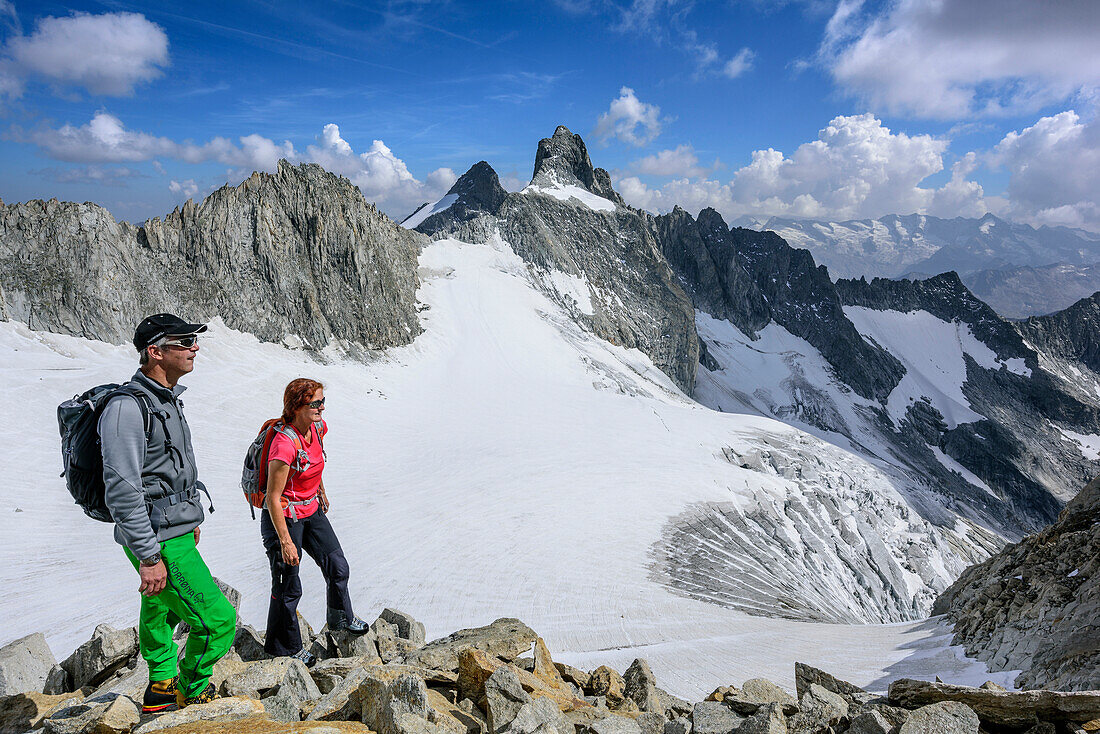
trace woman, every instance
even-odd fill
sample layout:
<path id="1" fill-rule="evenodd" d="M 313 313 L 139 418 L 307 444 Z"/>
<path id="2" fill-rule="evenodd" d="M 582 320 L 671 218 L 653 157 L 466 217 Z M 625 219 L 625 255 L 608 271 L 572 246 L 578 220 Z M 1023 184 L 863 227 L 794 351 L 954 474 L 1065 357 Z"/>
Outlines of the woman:
<path id="1" fill-rule="evenodd" d="M 327 518 L 329 506 L 322 479 L 325 460 L 322 441 L 328 427 L 322 419 L 325 400 L 322 383 L 301 377 L 289 383 L 284 392 L 281 424 L 276 424 L 268 455 L 266 505 L 268 512 L 261 517 L 261 534 L 272 570 L 272 591 L 264 650 L 273 656 L 293 656 L 310 665 L 316 658 L 303 645 L 295 612 L 302 592 L 299 574 L 299 562 L 303 549 L 318 564 L 327 583 L 327 622 L 330 630 L 345 630 L 354 634 L 366 633 L 368 626 L 363 620 L 355 616 L 348 591 L 349 568 L 339 542 Z"/>

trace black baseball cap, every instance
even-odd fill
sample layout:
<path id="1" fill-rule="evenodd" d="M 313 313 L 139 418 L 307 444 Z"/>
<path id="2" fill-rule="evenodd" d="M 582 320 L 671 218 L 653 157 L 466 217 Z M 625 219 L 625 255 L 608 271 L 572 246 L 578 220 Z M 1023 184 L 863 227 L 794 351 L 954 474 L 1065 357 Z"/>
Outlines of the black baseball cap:
<path id="1" fill-rule="evenodd" d="M 207 325 L 203 324 L 189 323 L 172 314 L 162 313 L 147 317 L 136 327 L 133 343 L 139 352 L 164 336 L 183 336 L 201 333 L 207 331 Z"/>

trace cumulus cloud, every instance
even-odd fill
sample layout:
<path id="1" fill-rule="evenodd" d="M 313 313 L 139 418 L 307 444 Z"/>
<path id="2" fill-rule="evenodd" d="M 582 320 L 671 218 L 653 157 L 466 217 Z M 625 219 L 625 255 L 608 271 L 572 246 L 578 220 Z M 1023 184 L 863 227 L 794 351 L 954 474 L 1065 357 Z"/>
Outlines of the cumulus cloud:
<path id="1" fill-rule="evenodd" d="M 593 135 L 603 143 L 615 138 L 639 147 L 653 140 L 661 132 L 661 123 L 659 119 L 660 110 L 658 106 L 641 102 L 637 97 L 633 89 L 623 86 L 620 91 L 619 97 L 612 101 L 608 111 L 599 115 Z"/>
<path id="2" fill-rule="evenodd" d="M 843 219 L 877 217 L 892 213 L 929 212 L 934 209 L 942 215 L 979 215 L 985 211 L 982 188 L 967 179 L 976 162 L 972 156 L 955 165 L 951 181 L 939 189 L 920 185 L 926 178 L 943 170 L 948 142 L 926 135 L 911 136 L 889 130 L 871 114 L 837 117 L 819 132 L 818 139 L 802 144 L 789 156 L 773 149 L 754 151 L 750 163 L 735 172 L 729 183 L 688 175 L 652 189 L 635 175 L 618 180 L 619 191 L 629 203 L 655 211 L 667 211 L 677 204 L 692 211 L 711 205 L 729 218 L 744 214 Z"/>
<path id="3" fill-rule="evenodd" d="M 707 169 L 698 165 L 699 160 L 691 145 L 679 145 L 675 149 L 663 150 L 651 155 L 643 157 L 632 164 L 632 168 L 640 174 L 656 176 L 668 176 L 695 177 L 705 174 Z"/>
<path id="4" fill-rule="evenodd" d="M 5 75 L 20 80 L 28 76 L 35 76 L 55 85 L 83 87 L 93 94 L 119 96 L 132 94 L 137 85 L 159 77 L 168 62 L 168 39 L 163 29 L 140 14 L 123 12 L 96 15 L 77 13 L 64 17 L 47 17 L 39 20 L 30 36 L 18 35 L 8 40 L 2 52 L 7 58 L 7 75 L 0 69 L 0 85 Z"/>
<path id="5" fill-rule="evenodd" d="M 818 56 L 842 87 L 861 97 L 879 111 L 953 120 L 975 114 L 991 115 L 1031 111 L 1077 94 L 1091 95 L 1100 81 L 1100 17 L 1094 0 L 1061 0 L 1055 3 L 1009 2 L 998 0 L 901 0 L 867 9 L 862 0 L 841 0 L 829 23 Z"/>
<path id="6" fill-rule="evenodd" d="M 750 49 L 746 47 L 741 49 L 738 54 L 728 61 L 723 67 L 722 71 L 723 75 L 731 79 L 739 77 L 752 68 L 752 65 L 755 58 L 755 53 Z"/>
<path id="7" fill-rule="evenodd" d="M 244 169 L 274 171 L 279 157 L 294 158 L 294 149 L 289 141 L 279 144 L 258 135 L 250 135 L 239 138 L 239 144 L 220 136 L 200 145 L 189 142 L 179 143 L 168 138 L 128 129 L 119 118 L 105 111 L 98 111 L 89 122 L 81 126 L 65 125 L 60 128 L 40 128 L 29 133 L 16 132 L 16 137 L 36 144 L 49 156 L 57 160 L 86 163 L 113 163 L 147 161 L 157 157 L 177 159 L 190 163 L 214 161 Z"/>
<path id="8" fill-rule="evenodd" d="M 428 174 L 422 183 L 409 172 L 406 164 L 381 140 L 373 140 L 371 147 L 363 153 L 356 154 L 351 145 L 342 137 L 338 125 L 330 123 L 325 125 L 315 144 L 307 147 L 305 158 L 341 175 L 348 177 L 363 193 L 365 197 L 396 218 L 402 218 L 424 202 L 440 199 L 458 178 L 450 168 L 440 168 Z"/>
<path id="9" fill-rule="evenodd" d="M 186 199 L 192 198 L 198 193 L 199 187 L 193 179 L 188 179 L 181 182 L 172 179 L 169 184 L 169 190 L 174 194 Z"/>
<path id="10" fill-rule="evenodd" d="M 1005 168 L 1010 175 L 1007 193 L 1010 215 L 1039 225 L 1045 224 L 1084 227 L 1100 231 L 1100 206 L 1096 197 L 1100 191 L 1100 124 L 1095 120 L 1084 122 L 1073 110 L 1044 118 L 1020 132 L 1010 132 L 996 145 L 990 158 L 991 164 Z"/>

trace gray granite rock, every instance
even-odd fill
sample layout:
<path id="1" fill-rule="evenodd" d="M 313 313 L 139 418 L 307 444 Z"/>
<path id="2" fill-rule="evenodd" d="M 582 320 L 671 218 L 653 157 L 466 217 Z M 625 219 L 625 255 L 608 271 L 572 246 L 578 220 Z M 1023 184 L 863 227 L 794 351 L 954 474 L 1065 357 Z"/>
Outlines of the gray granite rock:
<path id="1" fill-rule="evenodd" d="M 410 615 L 400 611 L 389 608 L 385 608 L 380 615 L 380 618 L 395 626 L 397 631 L 397 636 L 416 645 L 422 645 L 425 641 L 425 629 L 423 624 Z"/>
<path id="2" fill-rule="evenodd" d="M 199 722 L 216 720 L 221 724 L 263 714 L 265 710 L 264 704 L 260 701 L 242 697 L 218 698 L 207 704 L 187 706 L 185 708 L 159 715 L 135 728 L 132 734 L 146 734 L 150 732 Z"/>
<path id="3" fill-rule="evenodd" d="M 269 717 L 278 721 L 295 722 L 302 720 L 301 711 L 303 702 L 321 699 L 321 694 L 308 669 L 300 660 L 292 659 L 274 695 L 264 699 L 265 710 Z"/>
<path id="4" fill-rule="evenodd" d="M 720 702 L 706 701 L 695 704 L 692 715 L 692 734 L 730 734 L 738 729 L 747 718 L 736 713 Z"/>
<path id="5" fill-rule="evenodd" d="M 966 704 L 983 722 L 998 726 L 1020 728 L 1032 726 L 1040 720 L 1051 721 L 1087 721 L 1100 718 L 1100 691 L 1065 692 L 1042 690 L 1016 691 L 999 691 L 900 678 L 889 685 L 889 698 L 894 704 L 910 708 L 919 708 L 930 704 L 949 701 Z"/>
<path id="6" fill-rule="evenodd" d="M 249 662 L 243 670 L 228 676 L 223 685 L 224 694 L 231 697 L 238 696 L 259 699 L 266 693 L 280 684 L 292 662 L 293 658 L 281 657 L 273 659 Z"/>
<path id="7" fill-rule="evenodd" d="M 445 637 L 428 643 L 418 650 L 407 655 L 406 662 L 411 665 L 440 670 L 458 670 L 457 652 L 461 649 L 468 647 L 480 650 L 509 661 L 530 650 L 537 636 L 532 630 L 517 619 L 503 618 L 483 627 L 461 630 Z"/>
<path id="8" fill-rule="evenodd" d="M 783 703 L 768 703 L 762 705 L 759 709 L 742 723 L 738 730 L 738 734 L 787 734 L 787 721 L 783 711 Z"/>
<path id="9" fill-rule="evenodd" d="M 486 704 L 485 709 L 489 734 L 496 734 L 507 729 L 523 707 L 531 701 L 531 697 L 524 691 L 519 680 L 515 674 L 505 667 L 501 667 L 486 679 L 484 692 Z"/>
<path id="10" fill-rule="evenodd" d="M 952 701 L 947 701 L 921 707 L 913 712 L 899 730 L 899 734 L 977 734 L 979 730 L 979 718 L 974 711 L 964 704 Z"/>
<path id="11" fill-rule="evenodd" d="M 60 663 L 69 675 L 74 690 L 88 685 L 96 685 L 110 676 L 138 653 L 138 637 L 136 627 L 117 630 L 109 625 L 101 624 L 95 630 L 90 640 L 80 645 L 70 656 Z"/>
<path id="12" fill-rule="evenodd" d="M 128 734 L 140 719 L 138 708 L 127 696 L 112 695 L 87 699 L 52 714 L 43 721 L 43 730 L 49 734 Z"/>
<path id="13" fill-rule="evenodd" d="M 575 727 L 551 699 L 539 697 L 531 700 L 520 708 L 516 716 L 505 729 L 495 730 L 492 734 L 575 734 Z M 601 734 L 628 734 L 627 732 L 613 731 L 609 730 Z M 637 734 L 636 723 L 633 734 Z"/>
<path id="14" fill-rule="evenodd" d="M 366 666 L 357 666 L 336 680 L 327 691 L 320 687 L 324 694 L 305 719 L 310 720 L 361 720 L 362 704 L 359 691 L 361 685 L 367 674 Z M 325 678 L 316 678 L 320 680 L 332 680 Z M 315 677 L 318 671 L 313 670 Z"/>
<path id="15" fill-rule="evenodd" d="M 0 697 L 27 692 L 43 692 L 47 687 L 47 681 L 57 662 L 42 633 L 34 633 L 11 642 L 0 648 Z"/>
<path id="16" fill-rule="evenodd" d="M 274 174 L 256 173 L 237 186 L 220 188 L 197 205 L 190 201 L 162 218 L 153 218 L 139 227 L 117 221 L 99 205 L 35 201 L 0 207 L 0 318 L 19 320 L 33 328 L 127 344 L 141 315 L 163 311 L 168 303 L 189 319 L 221 318 L 227 326 L 254 334 L 264 341 L 282 342 L 286 337 L 316 351 L 337 340 L 372 350 L 408 343 L 420 332 L 415 307 L 418 249 L 427 239 L 400 227 L 367 202 L 352 183 L 313 164 L 291 165 L 282 160 Z"/>

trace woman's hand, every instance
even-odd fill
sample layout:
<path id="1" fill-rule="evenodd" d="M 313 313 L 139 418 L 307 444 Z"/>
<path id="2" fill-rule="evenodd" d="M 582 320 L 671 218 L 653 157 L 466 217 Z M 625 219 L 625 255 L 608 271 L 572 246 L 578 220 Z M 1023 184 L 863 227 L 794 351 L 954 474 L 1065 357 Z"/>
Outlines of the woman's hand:
<path id="1" fill-rule="evenodd" d="M 283 562 L 287 565 L 296 567 L 299 563 L 299 557 L 297 549 L 292 539 L 288 537 L 280 541 Z"/>
<path id="2" fill-rule="evenodd" d="M 330 504 L 326 494 L 322 487 L 318 492 L 319 505 L 322 512 L 326 514 L 329 510 Z"/>

